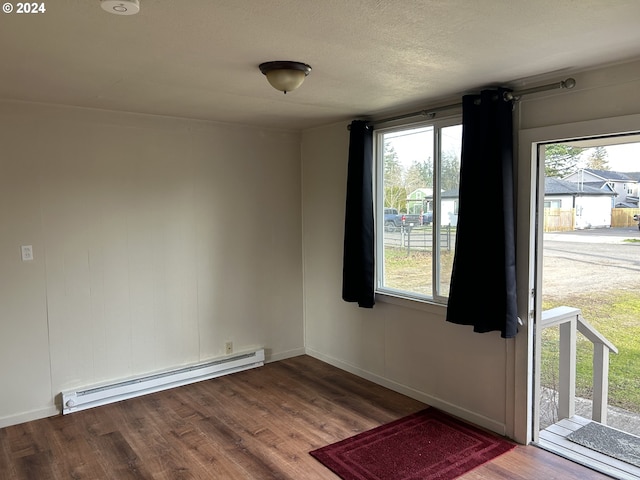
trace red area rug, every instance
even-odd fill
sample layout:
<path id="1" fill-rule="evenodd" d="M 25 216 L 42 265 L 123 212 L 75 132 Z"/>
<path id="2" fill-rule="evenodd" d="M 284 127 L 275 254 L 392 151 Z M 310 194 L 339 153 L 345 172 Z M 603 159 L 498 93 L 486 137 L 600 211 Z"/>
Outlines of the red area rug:
<path id="1" fill-rule="evenodd" d="M 454 479 L 515 447 L 514 443 L 458 420 L 434 408 L 428 408 L 409 416 L 338 442 L 310 452 L 310 454 L 344 480 L 426 480 L 430 479 L 447 480 Z"/>

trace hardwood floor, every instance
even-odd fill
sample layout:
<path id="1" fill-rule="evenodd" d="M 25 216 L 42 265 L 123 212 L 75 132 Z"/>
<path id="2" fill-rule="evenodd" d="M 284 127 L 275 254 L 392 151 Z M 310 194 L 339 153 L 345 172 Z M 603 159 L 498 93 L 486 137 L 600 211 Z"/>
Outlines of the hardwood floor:
<path id="1" fill-rule="evenodd" d="M 14 480 L 83 479 L 158 479 L 175 480 L 198 479 L 305 479 L 338 479 L 335 475 L 307 453 L 311 450 L 329 444 L 425 408 L 424 404 L 354 376 L 307 356 L 300 356 L 231 375 L 68 415 L 49 418 L 0 429 L 0 479 Z M 465 480 L 498 479 L 592 480 L 610 478 L 533 446 L 519 447 L 459 478 Z"/>

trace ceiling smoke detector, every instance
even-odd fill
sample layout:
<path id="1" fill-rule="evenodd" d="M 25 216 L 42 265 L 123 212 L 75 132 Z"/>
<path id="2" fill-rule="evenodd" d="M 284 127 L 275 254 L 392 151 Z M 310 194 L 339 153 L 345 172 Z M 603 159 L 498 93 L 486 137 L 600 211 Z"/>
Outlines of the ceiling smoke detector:
<path id="1" fill-rule="evenodd" d="M 101 0 L 101 8 L 106 11 L 113 14 L 120 15 L 132 15 L 136 14 L 140 11 L 140 7 L 139 0 Z"/>

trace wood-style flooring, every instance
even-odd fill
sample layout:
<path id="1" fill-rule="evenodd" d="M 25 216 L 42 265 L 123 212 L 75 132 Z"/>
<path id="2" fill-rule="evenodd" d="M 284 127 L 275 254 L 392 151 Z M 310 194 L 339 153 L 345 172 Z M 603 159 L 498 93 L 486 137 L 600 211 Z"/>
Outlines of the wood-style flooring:
<path id="1" fill-rule="evenodd" d="M 48 418 L 0 429 L 0 480 L 92 479 L 137 480 L 238 479 L 293 479 L 297 480 L 334 479 L 339 478 L 307 453 L 311 450 L 335 442 L 425 408 L 424 404 L 340 370 L 307 355 L 267 364 L 263 367 L 68 415 Z M 464 480 L 497 479 L 592 480 L 610 478 L 533 446 L 519 446 L 510 452 L 460 477 Z"/>

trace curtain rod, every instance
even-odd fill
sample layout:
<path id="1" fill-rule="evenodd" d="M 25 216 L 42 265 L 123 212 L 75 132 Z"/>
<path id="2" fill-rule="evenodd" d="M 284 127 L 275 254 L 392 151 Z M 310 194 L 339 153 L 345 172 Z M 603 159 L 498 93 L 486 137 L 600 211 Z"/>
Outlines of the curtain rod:
<path id="1" fill-rule="evenodd" d="M 503 101 L 519 100 L 521 96 L 534 93 L 556 89 L 572 89 L 576 84 L 575 78 L 567 78 L 566 80 L 554 83 L 526 89 L 509 92 L 504 92 L 503 97 Z M 384 123 L 420 116 L 431 118 L 435 117 L 436 113 L 462 107 L 462 102 L 419 111 L 372 121 L 367 123 L 367 126 L 373 126 Z M 347 128 L 350 130 L 350 124 Z"/>

